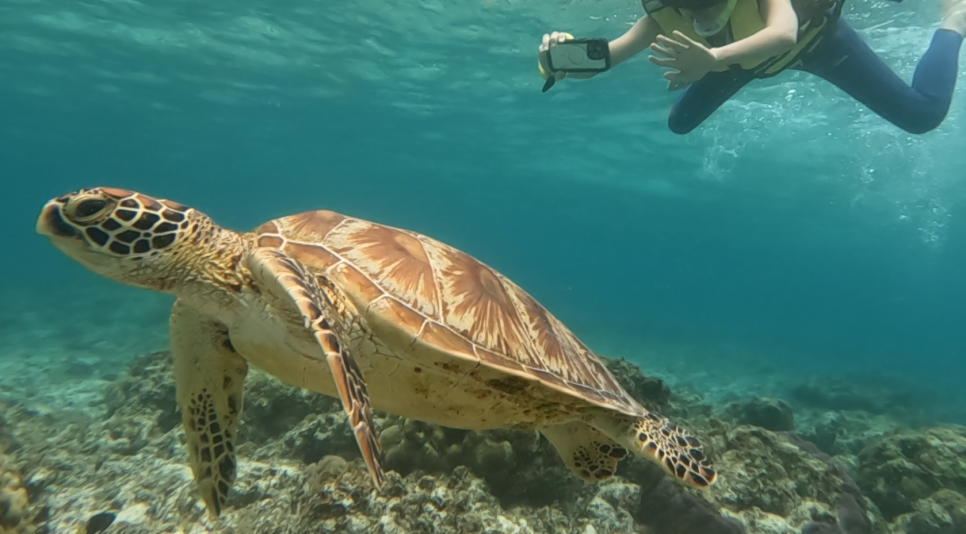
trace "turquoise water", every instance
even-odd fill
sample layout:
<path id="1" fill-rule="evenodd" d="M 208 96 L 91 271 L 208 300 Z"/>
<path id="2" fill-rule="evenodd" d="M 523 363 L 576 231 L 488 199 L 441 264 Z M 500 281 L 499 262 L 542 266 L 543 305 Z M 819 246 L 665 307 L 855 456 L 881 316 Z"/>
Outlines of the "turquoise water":
<path id="1" fill-rule="evenodd" d="M 666 130 L 666 113 L 674 98 L 645 54 L 594 80 L 560 84 L 542 95 L 535 51 L 543 32 L 558 29 L 585 36 L 617 37 L 642 13 L 634 2 L 379 1 L 343 2 L 33 2 L 6 0 L 0 7 L 0 162 L 6 198 L 0 219 L 3 223 L 1 358 L 109 354 L 122 359 L 165 345 L 168 297 L 116 285 L 76 266 L 32 231 L 45 200 L 77 188 L 104 185 L 134 189 L 194 206 L 232 229 L 247 229 L 271 218 L 307 209 L 328 209 L 426 233 L 471 253 L 518 282 L 600 353 L 632 359 L 646 369 L 701 388 L 762 388 L 827 376 L 877 383 L 939 398 L 943 419 L 966 421 L 962 390 L 966 289 L 961 272 L 966 255 L 963 83 L 945 124 L 923 137 L 904 134 L 823 81 L 794 72 L 742 91 L 691 136 L 679 137 Z M 844 15 L 877 52 L 908 81 L 939 20 L 939 3 L 851 1 Z"/>

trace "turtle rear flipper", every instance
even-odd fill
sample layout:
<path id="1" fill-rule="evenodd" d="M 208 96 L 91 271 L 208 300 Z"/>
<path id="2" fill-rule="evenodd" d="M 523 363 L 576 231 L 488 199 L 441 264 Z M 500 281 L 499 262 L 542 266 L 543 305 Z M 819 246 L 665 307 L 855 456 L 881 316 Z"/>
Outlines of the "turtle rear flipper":
<path id="1" fill-rule="evenodd" d="M 294 306 L 302 315 L 305 327 L 311 331 L 321 348 L 333 377 L 361 453 L 376 487 L 380 489 L 385 481 L 380 459 L 381 453 L 375 431 L 365 379 L 349 350 L 348 328 L 336 302 L 342 302 L 333 285 L 322 275 L 313 275 L 299 262 L 276 249 L 260 248 L 250 254 L 247 261 L 253 276 L 260 287 L 282 301 Z"/>
<path id="2" fill-rule="evenodd" d="M 641 416 L 635 417 L 609 412 L 600 414 L 590 423 L 595 427 L 628 449 L 640 456 L 661 466 L 667 474 L 692 487 L 706 489 L 716 481 L 716 474 L 707 458 L 699 441 L 687 431 L 671 422 L 667 419 L 654 413 L 646 412 Z"/>
<path id="3" fill-rule="evenodd" d="M 182 422 L 186 437 L 189 460 L 199 492 L 210 514 L 215 517 L 220 515 L 236 475 L 236 463 L 234 445 L 237 424 L 242 410 L 243 384 L 249 365 L 234 349 L 229 339 L 227 328 L 177 301 L 174 305 L 169 324 L 170 345 L 173 358 L 177 403 L 182 413 Z"/>
<path id="4" fill-rule="evenodd" d="M 578 477 L 588 482 L 598 482 L 608 479 L 615 474 L 619 461 L 627 456 L 627 450 L 597 430 L 580 421 L 572 421 L 564 424 L 540 427 L 539 430 L 555 448 L 568 468 Z"/>

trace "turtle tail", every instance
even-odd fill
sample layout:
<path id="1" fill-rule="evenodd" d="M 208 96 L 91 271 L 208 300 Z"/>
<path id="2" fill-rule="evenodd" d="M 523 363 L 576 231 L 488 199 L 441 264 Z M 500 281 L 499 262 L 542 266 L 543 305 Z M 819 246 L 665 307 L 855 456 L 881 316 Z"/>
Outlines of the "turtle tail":
<path id="1" fill-rule="evenodd" d="M 646 412 L 642 416 L 633 418 L 611 416 L 598 418 L 595 426 L 627 449 L 661 466 L 667 474 L 689 486 L 701 489 L 707 488 L 715 482 L 717 475 L 707 458 L 699 440 L 684 429 L 672 423 L 667 419 L 654 413 Z"/>

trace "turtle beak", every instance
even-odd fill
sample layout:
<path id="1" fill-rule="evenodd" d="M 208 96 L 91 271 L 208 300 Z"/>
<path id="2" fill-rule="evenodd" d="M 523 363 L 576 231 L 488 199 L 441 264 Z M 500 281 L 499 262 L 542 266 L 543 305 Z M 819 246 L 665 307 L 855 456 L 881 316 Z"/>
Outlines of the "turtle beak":
<path id="1" fill-rule="evenodd" d="M 79 237 L 77 230 L 71 225 L 66 222 L 61 215 L 62 203 L 53 200 L 46 204 L 37 220 L 36 227 L 37 233 L 52 238 L 62 238 Z"/>

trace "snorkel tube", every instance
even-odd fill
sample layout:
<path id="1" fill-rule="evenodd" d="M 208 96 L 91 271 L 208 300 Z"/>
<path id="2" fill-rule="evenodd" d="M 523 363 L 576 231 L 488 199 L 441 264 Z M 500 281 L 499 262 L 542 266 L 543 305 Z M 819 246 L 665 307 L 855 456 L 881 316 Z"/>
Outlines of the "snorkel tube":
<path id="1" fill-rule="evenodd" d="M 692 10 L 682 7 L 681 10 L 691 16 L 694 30 L 699 36 L 707 38 L 715 35 L 725 28 L 737 4 L 737 0 L 727 0 L 719 14 L 714 19 L 704 19 L 700 16 L 697 16 L 696 12 L 704 10 Z M 712 6 L 704 9 L 712 9 L 716 6 Z"/>

